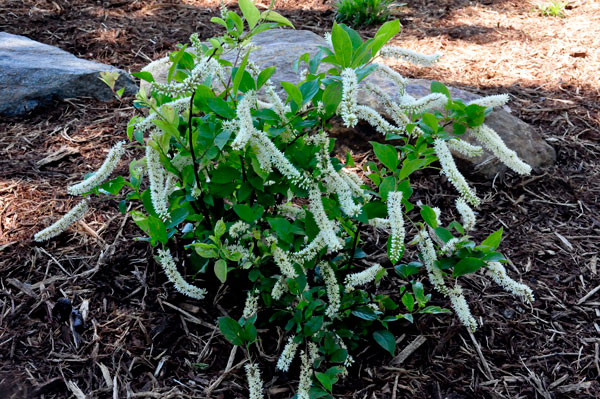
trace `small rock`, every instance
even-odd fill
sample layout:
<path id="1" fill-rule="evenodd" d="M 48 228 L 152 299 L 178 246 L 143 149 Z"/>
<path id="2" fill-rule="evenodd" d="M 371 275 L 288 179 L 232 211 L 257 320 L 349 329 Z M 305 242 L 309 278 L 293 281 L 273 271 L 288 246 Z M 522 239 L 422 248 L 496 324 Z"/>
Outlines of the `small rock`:
<path id="1" fill-rule="evenodd" d="M 73 325 L 74 330 L 78 333 L 81 334 L 85 329 L 85 322 L 82 315 L 79 311 L 79 310 L 74 309 L 71 314 Z"/>
<path id="2" fill-rule="evenodd" d="M 511 309 L 508 309 L 508 308 L 503 311 L 504 318 L 505 316 L 508 319 L 513 319 L 514 317 L 515 312 Z"/>

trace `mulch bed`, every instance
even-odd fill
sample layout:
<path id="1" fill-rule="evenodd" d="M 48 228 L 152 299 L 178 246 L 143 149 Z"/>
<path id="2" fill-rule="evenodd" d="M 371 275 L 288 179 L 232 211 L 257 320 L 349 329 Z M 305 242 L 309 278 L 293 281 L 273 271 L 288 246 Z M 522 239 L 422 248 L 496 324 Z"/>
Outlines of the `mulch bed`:
<path id="1" fill-rule="evenodd" d="M 366 348 L 348 378 L 335 389 L 337 398 L 599 398 L 600 293 L 598 276 L 600 172 L 600 5 L 592 0 L 571 2 L 565 19 L 544 18 L 533 12 L 533 3 L 514 1 L 414 0 L 398 12 L 404 27 L 399 44 L 428 53 L 441 50 L 445 55 L 442 64 L 428 69 L 398 66 L 406 76 L 435 79 L 483 94 L 510 93 L 513 113 L 533 125 L 558 152 L 557 165 L 524 178 L 509 173 L 490 181 L 473 182 L 486 201 L 480 209 L 479 237 L 504 225 L 506 235 L 501 248 L 514 265 L 509 271 L 535 289 L 536 301 L 530 308 L 483 279 L 471 278 L 465 283 L 474 314 L 481 317 L 484 326 L 472 337 L 451 316 L 418 318 L 415 325 L 400 325 L 398 348 L 409 356 L 395 362 L 375 347 Z M 234 293 L 223 287 L 213 303 L 188 301 L 175 292 L 156 267 L 146 244 L 132 240 L 139 234 L 135 225 L 118 213 L 116 201 L 103 202 L 71 231 L 41 246 L 32 242 L 32 235 L 75 205 L 63 188 L 100 164 L 110 146 L 122 138 L 133 109 L 127 104 L 73 98 L 21 118 L 0 119 L 0 398 L 114 397 L 193 398 L 210 397 L 221 398 L 247 397 L 241 358 L 213 327 L 217 317 L 228 312 L 238 316 L 240 310 L 227 305 Z M 0 3 L 0 31 L 24 35 L 84 57 L 133 71 L 167 53 L 197 31 L 204 39 L 219 32 L 208 21 L 217 11 L 217 1 L 127 1 L 5 0 Z M 334 15 L 329 4 L 317 1 L 278 0 L 279 11 L 293 21 L 296 27 L 322 33 L 330 27 Z M 70 328 L 52 318 L 52 305 L 62 295 L 71 298 L 75 306 L 87 308 L 88 326 L 77 343 Z M 263 367 L 270 398 L 291 397 L 295 383 L 284 375 L 272 375 L 273 367 Z M 436 187 L 426 179 L 417 182 L 422 196 L 443 205 L 451 202 L 449 186 Z M 264 365 L 275 363 L 281 336 L 266 339 Z M 363 147 L 344 142 L 364 158 Z M 128 173 L 124 161 L 119 171 Z"/>

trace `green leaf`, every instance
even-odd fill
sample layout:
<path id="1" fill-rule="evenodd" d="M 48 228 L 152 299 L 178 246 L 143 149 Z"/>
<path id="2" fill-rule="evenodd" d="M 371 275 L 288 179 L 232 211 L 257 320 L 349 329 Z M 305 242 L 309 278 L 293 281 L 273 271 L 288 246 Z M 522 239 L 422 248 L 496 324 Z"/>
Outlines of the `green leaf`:
<path id="1" fill-rule="evenodd" d="M 319 81 L 317 80 L 311 80 L 313 81 L 308 81 L 303 83 L 299 88 L 302 95 L 302 105 L 306 104 L 307 103 L 318 93 L 319 89 Z"/>
<path id="2" fill-rule="evenodd" d="M 411 262 L 408 264 L 402 264 L 394 267 L 395 270 L 398 275 L 404 279 L 408 279 L 410 276 L 418 273 L 422 264 L 419 262 Z"/>
<path id="3" fill-rule="evenodd" d="M 244 75 L 245 68 L 247 64 L 250 52 L 247 52 L 242 61 L 242 62 L 235 72 L 235 76 L 233 82 L 232 90 L 234 98 L 236 96 L 241 82 Z"/>
<path id="4" fill-rule="evenodd" d="M 370 308 L 366 306 L 361 306 L 351 312 L 351 314 L 355 316 L 364 320 L 373 321 L 377 319 L 377 316 L 375 312 Z"/>
<path id="5" fill-rule="evenodd" d="M 401 299 L 403 304 L 404 304 L 408 311 L 411 312 L 413 311 L 415 302 L 412 294 L 408 292 L 405 292 Z"/>
<path id="6" fill-rule="evenodd" d="M 323 93 L 322 100 L 325 110 L 325 114 L 323 118 L 326 120 L 333 116 L 337 109 L 341 101 L 342 97 L 342 85 L 338 82 L 333 82 L 335 83 L 328 84 Z"/>
<path id="7" fill-rule="evenodd" d="M 439 93 L 443 94 L 449 99 L 451 98 L 450 93 L 448 89 L 445 85 L 440 82 L 436 81 L 432 81 L 430 85 L 430 89 L 432 93 Z"/>
<path id="8" fill-rule="evenodd" d="M 334 378 L 325 373 L 320 372 L 316 372 L 316 376 L 319 381 L 326 390 L 330 392 L 332 391 L 333 385 L 335 383 Z"/>
<path id="9" fill-rule="evenodd" d="M 462 259 L 455 265 L 453 270 L 452 277 L 458 277 L 469 273 L 473 273 L 485 265 L 485 261 L 478 258 L 468 257 L 463 259 Z"/>
<path id="10" fill-rule="evenodd" d="M 234 119 L 236 116 L 236 112 L 231 108 L 230 108 L 228 103 L 221 98 L 215 97 L 216 98 L 211 98 L 206 101 L 208 107 L 218 115 L 228 119 Z"/>
<path id="11" fill-rule="evenodd" d="M 284 26 L 288 26 L 292 28 L 294 28 L 293 24 L 286 18 L 274 11 L 270 10 L 269 10 L 262 13 L 262 16 L 265 20 L 275 22 Z"/>
<path id="12" fill-rule="evenodd" d="M 389 21 L 382 25 L 377 32 L 373 40 L 371 48 L 373 56 L 392 38 L 401 31 L 401 25 L 398 19 L 393 21 Z"/>
<path id="13" fill-rule="evenodd" d="M 220 259 L 215 263 L 214 268 L 214 272 L 216 276 L 221 282 L 221 283 L 225 283 L 225 282 L 227 278 L 227 265 L 225 261 L 226 260 Z"/>
<path id="14" fill-rule="evenodd" d="M 227 25 L 225 21 L 221 18 L 217 17 L 212 17 L 210 20 L 210 22 L 216 23 L 222 26 L 227 29 Z"/>
<path id="15" fill-rule="evenodd" d="M 214 231 L 216 238 L 219 239 L 224 234 L 226 230 L 226 226 L 222 219 L 218 220 L 215 226 Z"/>
<path id="16" fill-rule="evenodd" d="M 142 72 L 135 72 L 130 74 L 132 75 L 139 78 L 140 79 L 151 83 L 155 81 L 152 74 L 150 72 L 144 71 L 140 71 Z"/>
<path id="17" fill-rule="evenodd" d="M 424 294 L 424 288 L 422 283 L 420 282 L 414 282 L 412 285 L 412 290 L 419 307 L 423 307 L 427 302 L 429 297 Z"/>
<path id="18" fill-rule="evenodd" d="M 250 29 L 253 29 L 256 24 L 260 18 L 260 13 L 256 6 L 255 6 L 251 0 L 238 0 L 238 4 L 241 10 L 243 15 L 247 22 Z"/>
<path id="19" fill-rule="evenodd" d="M 303 335 L 307 337 L 309 337 L 316 333 L 316 332 L 320 330 L 320 329 L 323 324 L 324 319 L 323 316 L 314 316 L 309 319 L 304 325 L 303 330 Z"/>
<path id="20" fill-rule="evenodd" d="M 302 106 L 302 93 L 299 88 L 295 85 L 291 83 L 283 81 L 282 80 L 281 84 L 284 90 L 288 93 L 291 98 L 298 106 Z"/>
<path id="21" fill-rule="evenodd" d="M 436 116 L 430 113 L 427 112 L 422 115 L 422 120 L 425 125 L 432 129 L 434 133 L 437 133 L 439 129 L 438 120 Z"/>
<path id="22" fill-rule="evenodd" d="M 217 258 L 218 256 L 217 252 L 217 248 L 214 244 L 200 243 L 196 243 L 192 244 L 197 254 L 203 258 Z"/>
<path id="23" fill-rule="evenodd" d="M 276 66 L 271 66 L 261 71 L 257 78 L 257 89 L 260 89 L 275 72 L 276 70 Z"/>
<path id="24" fill-rule="evenodd" d="M 410 159 L 405 159 L 402 167 L 398 175 L 398 180 L 403 180 L 405 179 L 414 172 L 418 170 L 426 164 L 426 160 L 422 159 L 416 159 L 408 160 Z"/>
<path id="25" fill-rule="evenodd" d="M 369 142 L 373 147 L 374 152 L 377 157 L 381 163 L 393 172 L 397 168 L 399 161 L 398 157 L 398 153 L 396 149 L 393 145 L 387 144 L 383 144 L 373 141 Z"/>
<path id="26" fill-rule="evenodd" d="M 396 345 L 395 339 L 393 334 L 386 330 L 374 331 L 373 336 L 374 340 L 383 348 L 387 351 L 393 356 L 395 351 Z"/>
<path id="27" fill-rule="evenodd" d="M 437 217 L 435 211 L 430 207 L 424 204 L 421 208 L 420 213 L 423 219 L 430 227 L 435 228 L 438 226 L 437 221 Z"/>
<path id="28" fill-rule="evenodd" d="M 220 317 L 218 321 L 220 330 L 224 337 L 230 342 L 234 345 L 242 345 L 243 343 L 239 337 L 242 328 L 237 321 L 229 317 Z"/>
<path id="29" fill-rule="evenodd" d="M 493 250 L 497 249 L 501 241 L 503 232 L 503 227 L 500 228 L 500 229 L 493 233 L 488 236 L 481 244 L 481 246 L 485 246 L 491 248 L 489 249 Z"/>
<path id="30" fill-rule="evenodd" d="M 384 178 L 382 182 L 379 187 L 379 193 L 381 197 L 382 201 L 387 201 L 387 197 L 389 193 L 396 190 L 396 181 L 394 177 L 393 176 L 389 176 L 385 178 Z"/>
<path id="31" fill-rule="evenodd" d="M 434 229 L 437 236 L 445 243 L 449 241 L 454 237 L 451 232 L 447 229 L 442 227 L 438 227 Z"/>
<path id="32" fill-rule="evenodd" d="M 165 224 L 162 220 L 158 218 L 153 216 L 148 216 L 148 222 L 149 234 L 153 241 L 158 240 L 162 244 L 166 244 L 168 241 L 167 233 Z"/>
<path id="33" fill-rule="evenodd" d="M 351 65 L 353 53 L 353 48 L 351 40 L 348 34 L 341 26 L 335 23 L 332 29 L 332 43 L 337 63 L 343 68 L 345 68 Z"/>
<path id="34" fill-rule="evenodd" d="M 242 220 L 246 222 L 251 223 L 261 217 L 264 211 L 263 207 L 259 205 L 255 205 L 251 207 L 245 204 L 237 204 L 233 206 L 235 212 Z"/>

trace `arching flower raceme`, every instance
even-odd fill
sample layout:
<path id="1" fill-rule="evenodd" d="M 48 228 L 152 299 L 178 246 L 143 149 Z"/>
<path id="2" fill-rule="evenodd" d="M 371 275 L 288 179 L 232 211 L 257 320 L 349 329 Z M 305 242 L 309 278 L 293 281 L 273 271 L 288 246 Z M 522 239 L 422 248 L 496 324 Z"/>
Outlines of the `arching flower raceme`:
<path id="1" fill-rule="evenodd" d="M 473 158 L 480 156 L 484 153 L 482 147 L 473 145 L 463 140 L 457 139 L 452 139 L 447 142 L 447 144 L 450 149 L 468 157 Z"/>
<path id="2" fill-rule="evenodd" d="M 248 384 L 249 392 L 249 399 L 264 399 L 263 388 L 263 383 L 261 377 L 260 371 L 257 365 L 253 363 L 247 363 L 245 366 Z"/>
<path id="3" fill-rule="evenodd" d="M 105 182 L 114 170 L 125 151 L 123 147 L 125 143 L 124 141 L 120 141 L 116 145 L 112 147 L 107 156 L 107 157 L 101 166 L 92 176 L 75 185 L 68 187 L 69 194 L 74 195 L 78 195 L 86 193 Z"/>
<path id="4" fill-rule="evenodd" d="M 416 239 L 430 282 L 436 290 L 444 295 L 448 295 L 449 291 L 445 284 L 443 273 L 435 263 L 437 259 L 437 257 L 434 245 L 429 235 L 426 230 L 421 230 L 417 235 Z"/>
<path id="5" fill-rule="evenodd" d="M 295 336 L 290 336 L 279 358 L 277 363 L 276 368 L 282 371 L 287 372 L 296 354 L 299 344 L 294 342 Z"/>
<path id="6" fill-rule="evenodd" d="M 377 67 L 377 71 L 392 81 L 398 87 L 399 91 L 399 96 L 402 97 L 405 93 L 405 87 L 408 81 L 407 79 L 387 65 L 383 64 L 376 63 L 372 64 Z"/>
<path id="7" fill-rule="evenodd" d="M 178 97 L 188 93 L 192 93 L 196 88 L 196 87 L 204 82 L 208 76 L 224 78 L 225 73 L 222 67 L 215 58 L 207 57 L 203 57 L 192 70 L 189 76 L 184 79 L 183 82 L 179 82 L 163 84 L 154 82 L 151 83 L 151 89 L 158 93 L 166 95 L 170 97 Z"/>
<path id="8" fill-rule="evenodd" d="M 408 49 L 401 48 L 396 46 L 386 45 L 381 48 L 378 55 L 384 58 L 390 58 L 401 59 L 409 62 L 416 65 L 426 66 L 430 66 L 434 64 L 438 61 L 441 56 L 440 54 L 435 54 L 429 55 L 421 54 L 412 50 Z"/>
<path id="9" fill-rule="evenodd" d="M 391 124 L 384 119 L 377 111 L 370 107 L 362 105 L 356 107 L 356 114 L 359 119 L 367 121 L 370 125 L 374 127 L 378 133 L 385 135 L 390 134 L 395 134 L 400 135 L 404 130 Z"/>
<path id="10" fill-rule="evenodd" d="M 390 192 L 388 195 L 387 205 L 388 211 L 389 222 L 391 229 L 391 237 L 390 260 L 395 265 L 401 258 L 404 246 L 405 232 L 402 204 L 403 192 Z"/>
<path id="11" fill-rule="evenodd" d="M 488 262 L 488 274 L 494 281 L 508 292 L 509 292 L 524 299 L 526 302 L 530 303 L 534 301 L 534 296 L 531 288 L 524 284 L 517 282 L 508 276 L 506 270 L 502 264 L 498 262 Z"/>
<path id="12" fill-rule="evenodd" d="M 150 185 L 150 191 L 152 204 L 156 213 L 165 221 L 169 216 L 168 207 L 169 207 L 168 200 L 165 196 L 165 186 L 166 172 L 162 165 L 158 151 L 153 148 L 149 145 L 146 145 L 146 159 L 148 174 Z"/>
<path id="13" fill-rule="evenodd" d="M 529 175 L 531 172 L 531 167 L 520 159 L 515 151 L 508 148 L 500 137 L 495 131 L 484 124 L 483 124 L 474 128 L 469 132 L 486 148 L 492 152 L 498 159 L 508 167 L 518 173 L 524 175 Z"/>
<path id="14" fill-rule="evenodd" d="M 285 251 L 274 244 L 272 247 L 272 253 L 276 264 L 279 268 L 282 274 L 287 278 L 293 279 L 297 277 L 298 275 L 292 264 Z"/>
<path id="15" fill-rule="evenodd" d="M 350 274 L 345 277 L 344 284 L 346 292 L 350 292 L 354 290 L 357 286 L 363 286 L 375 280 L 378 274 L 383 268 L 378 264 L 374 264 L 374 265 L 360 272 L 356 273 Z"/>
<path id="16" fill-rule="evenodd" d="M 319 264 L 319 268 L 326 287 L 327 295 L 329 303 L 325 313 L 327 317 L 332 319 L 336 317 L 340 308 L 341 304 L 341 299 L 339 285 L 338 281 L 332 268 L 328 262 L 322 262 Z"/>
<path id="17" fill-rule="evenodd" d="M 342 99 L 338 109 L 340 115 L 346 127 L 354 127 L 358 121 L 356 113 L 357 111 L 358 84 L 355 72 L 352 68 L 346 68 L 341 72 L 342 84 Z"/>
<path id="18" fill-rule="evenodd" d="M 471 105 L 473 104 L 485 107 L 499 107 L 503 106 L 508 102 L 509 98 L 508 94 L 501 94 L 499 95 L 493 95 L 480 98 L 469 102 L 467 105 Z"/>
<path id="19" fill-rule="evenodd" d="M 476 223 L 476 217 L 474 212 L 464 199 L 465 198 L 458 198 L 456 201 L 456 208 L 461 216 L 462 220 L 462 225 L 465 231 L 470 231 L 475 227 Z"/>
<path id="20" fill-rule="evenodd" d="M 257 314 L 258 310 L 258 296 L 254 295 L 250 290 L 247 295 L 247 297 L 244 308 L 242 317 L 245 319 L 249 319 L 253 316 Z"/>
<path id="21" fill-rule="evenodd" d="M 333 222 L 330 221 L 323 207 L 321 192 L 316 185 L 310 189 L 309 194 L 310 207 L 317 225 L 322 233 L 322 238 L 329 247 L 329 251 L 335 251 L 341 249 L 342 247 L 336 234 Z"/>
<path id="22" fill-rule="evenodd" d="M 271 297 L 275 300 L 279 300 L 287 290 L 287 286 L 285 282 L 285 278 L 284 276 L 280 276 L 273 287 L 272 291 L 271 292 Z"/>
<path id="23" fill-rule="evenodd" d="M 251 109 L 256 101 L 256 97 L 254 91 L 248 91 L 239 102 L 237 108 L 237 116 L 239 120 L 239 130 L 234 140 L 231 144 L 231 148 L 238 150 L 244 148 L 256 130 L 254 127 L 251 113 Z"/>
<path id="24" fill-rule="evenodd" d="M 84 199 L 80 202 L 61 218 L 53 224 L 34 235 L 34 240 L 37 242 L 42 242 L 50 239 L 64 232 L 67 228 L 81 219 L 89 209 L 87 200 Z"/>
<path id="25" fill-rule="evenodd" d="M 231 225 L 229 229 L 229 236 L 234 239 L 238 239 L 242 237 L 249 231 L 250 227 L 250 225 L 249 225 L 243 221 L 240 220 Z"/>
<path id="26" fill-rule="evenodd" d="M 158 262 L 162 267 L 168 279 L 174 286 L 176 290 L 185 295 L 195 299 L 203 299 L 205 296 L 207 291 L 205 289 L 197 287 L 188 283 L 182 276 L 177 269 L 175 262 L 171 254 L 169 249 L 158 249 Z"/>
<path id="27" fill-rule="evenodd" d="M 434 144 L 434 149 L 442 167 L 443 172 L 461 195 L 471 204 L 476 206 L 480 204 L 480 200 L 469 186 L 464 177 L 458 170 L 449 149 L 444 140 L 440 139 L 435 139 Z"/>
<path id="28" fill-rule="evenodd" d="M 472 315 L 467 302 L 464 296 L 461 285 L 456 284 L 448 293 L 451 303 L 452 307 L 462 324 L 468 328 L 473 332 L 477 329 L 478 325 L 476 320 Z"/>

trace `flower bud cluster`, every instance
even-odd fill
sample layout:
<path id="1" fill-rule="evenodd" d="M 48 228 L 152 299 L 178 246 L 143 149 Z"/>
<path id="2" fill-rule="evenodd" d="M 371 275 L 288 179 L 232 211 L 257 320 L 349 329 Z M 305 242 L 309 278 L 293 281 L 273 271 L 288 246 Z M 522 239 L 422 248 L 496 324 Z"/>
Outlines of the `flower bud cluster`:
<path id="1" fill-rule="evenodd" d="M 480 98 L 469 102 L 467 105 L 471 105 L 474 104 L 488 108 L 489 107 L 499 107 L 503 106 L 508 102 L 509 98 L 508 94 L 502 94 L 498 95 L 493 95 Z"/>
<path id="2" fill-rule="evenodd" d="M 294 342 L 295 336 L 290 336 L 279 358 L 277 363 L 276 368 L 284 372 L 287 372 L 296 354 L 299 344 Z"/>
<path id="3" fill-rule="evenodd" d="M 242 317 L 247 320 L 257 314 L 258 310 L 258 296 L 254 295 L 250 290 L 247 294 L 247 298 L 245 304 Z"/>
<path id="4" fill-rule="evenodd" d="M 481 203 L 474 191 L 470 188 L 463 175 L 459 172 L 451 153 L 445 141 L 441 139 L 435 139 L 434 144 L 434 149 L 442 167 L 442 171 L 447 177 L 464 199 L 473 205 L 477 206 Z"/>
<path id="5" fill-rule="evenodd" d="M 182 276 L 177 269 L 175 262 L 169 250 L 170 249 L 158 249 L 158 262 L 162 267 L 168 279 L 174 286 L 176 290 L 185 295 L 200 300 L 204 298 L 207 292 L 205 289 L 197 287 L 188 283 Z"/>
<path id="6" fill-rule="evenodd" d="M 468 157 L 473 158 L 480 156 L 484 153 L 482 147 L 473 145 L 464 140 L 458 139 L 451 139 L 446 143 L 450 149 L 455 151 Z"/>
<path id="7" fill-rule="evenodd" d="M 430 66 L 434 64 L 438 61 L 441 56 L 440 54 L 436 54 L 428 55 L 421 54 L 409 49 L 400 48 L 396 46 L 386 45 L 381 48 L 378 55 L 384 58 L 390 58 L 401 59 L 409 62 L 416 65 L 426 66 Z"/>
<path id="8" fill-rule="evenodd" d="M 395 126 L 386 121 L 377 111 L 370 107 L 364 105 L 356 106 L 356 115 L 359 119 L 367 121 L 369 124 L 375 128 L 378 133 L 385 135 L 390 134 L 394 134 L 399 135 L 403 133 L 403 129 Z"/>
<path id="9" fill-rule="evenodd" d="M 325 312 L 326 316 L 332 319 L 336 318 L 341 305 L 341 299 L 339 285 L 338 281 L 336 277 L 333 269 L 328 262 L 322 262 L 319 264 L 319 268 L 326 287 L 327 295 L 329 301 L 328 306 Z"/>
<path id="10" fill-rule="evenodd" d="M 456 201 L 456 208 L 461 216 L 462 221 L 462 225 L 465 231 L 467 232 L 471 230 L 475 227 L 476 223 L 476 217 L 474 212 L 470 206 L 467 203 L 464 198 L 458 198 Z"/>
<path id="11" fill-rule="evenodd" d="M 451 302 L 451 305 L 462 324 L 468 328 L 473 332 L 477 329 L 478 325 L 476 320 L 472 315 L 470 309 L 466 300 L 463 293 L 461 285 L 456 284 L 452 289 L 447 292 Z"/>
<path id="12" fill-rule="evenodd" d="M 249 231 L 250 227 L 250 225 L 249 225 L 243 221 L 240 220 L 231 225 L 229 229 L 229 236 L 234 239 L 238 239 L 243 237 Z"/>
<path id="13" fill-rule="evenodd" d="M 520 159 L 515 151 L 508 148 L 498 134 L 492 129 L 486 125 L 484 124 L 472 129 L 471 133 L 483 146 L 489 150 L 503 163 L 508 167 L 518 173 L 524 175 L 529 175 L 531 172 L 531 167 Z"/>
<path id="14" fill-rule="evenodd" d="M 215 58 L 205 57 L 199 61 L 197 65 L 193 68 L 189 76 L 187 77 L 181 82 L 162 84 L 154 82 L 151 83 L 151 89 L 161 94 L 171 97 L 178 97 L 188 93 L 192 93 L 198 85 L 202 84 L 208 76 L 217 76 L 222 78 L 226 75 L 222 67 Z"/>
<path id="15" fill-rule="evenodd" d="M 361 272 L 350 274 L 345 277 L 344 284 L 346 292 L 352 292 L 356 287 L 365 285 L 375 280 L 375 279 L 380 271 L 384 268 L 378 264 L 374 264 L 374 265 L 366 269 Z"/>
<path id="16" fill-rule="evenodd" d="M 350 68 L 346 68 L 341 72 L 342 86 L 342 99 L 338 109 L 338 111 L 346 127 L 354 127 L 358 121 L 357 116 L 358 81 L 354 69 Z"/>
<path id="17" fill-rule="evenodd" d="M 85 214 L 89 208 L 87 200 L 84 199 L 80 202 L 61 218 L 53 224 L 34 235 L 34 240 L 37 242 L 42 242 L 50 239 L 60 234 L 73 224 L 80 220 Z"/>
<path id="18" fill-rule="evenodd" d="M 310 207 L 317 225 L 322 233 L 322 238 L 328 247 L 329 251 L 341 250 L 342 246 L 337 236 L 334 223 L 330 221 L 324 209 L 322 201 L 321 192 L 317 186 L 313 185 L 309 192 Z"/>
<path id="19" fill-rule="evenodd" d="M 167 220 L 169 216 L 168 208 L 169 206 L 167 194 L 165 189 L 166 175 L 167 171 L 163 168 L 158 151 L 149 145 L 146 145 L 146 161 L 150 186 L 150 192 L 152 204 L 156 213 L 164 220 Z"/>
<path id="20" fill-rule="evenodd" d="M 69 194 L 74 195 L 79 195 L 90 191 L 96 187 L 102 184 L 106 181 L 117 165 L 125 150 L 123 146 L 125 142 L 121 141 L 112 147 L 107 156 L 107 157 L 101 166 L 92 176 L 75 185 L 68 187 Z"/>
<path id="21" fill-rule="evenodd" d="M 428 276 L 430 282 L 436 290 L 444 295 L 448 295 L 449 291 L 445 284 L 443 273 L 436 264 L 437 257 L 434 245 L 429 235 L 426 230 L 421 230 L 417 235 L 416 239 Z"/>
<path id="22" fill-rule="evenodd" d="M 526 302 L 531 303 L 535 300 L 532 289 L 524 284 L 517 282 L 508 276 L 506 270 L 502 264 L 498 262 L 488 262 L 488 274 L 494 281 L 508 292 L 509 292 L 524 299 Z"/>
<path id="23" fill-rule="evenodd" d="M 245 368 L 247 377 L 249 392 L 249 399 L 264 399 L 263 390 L 263 384 L 260 372 L 258 366 L 253 363 L 246 363 Z"/>
<path id="24" fill-rule="evenodd" d="M 402 202 L 403 192 L 390 192 L 388 195 L 387 204 L 389 221 L 391 229 L 391 237 L 390 260 L 395 265 L 401 258 L 404 246 L 405 235 L 404 216 L 403 218 Z"/>

